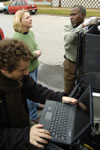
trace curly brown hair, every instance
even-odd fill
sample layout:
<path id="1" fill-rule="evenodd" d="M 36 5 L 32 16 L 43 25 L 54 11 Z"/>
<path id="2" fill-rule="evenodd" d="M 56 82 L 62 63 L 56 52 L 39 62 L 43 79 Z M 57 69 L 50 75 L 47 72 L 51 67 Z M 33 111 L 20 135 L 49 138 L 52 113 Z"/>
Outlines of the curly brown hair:
<path id="1" fill-rule="evenodd" d="M 31 61 L 33 57 L 33 55 L 29 49 L 23 42 L 23 41 L 16 40 L 12 39 L 3 39 L 5 40 L 1 40 L 0 43 L 0 69 L 4 69 L 3 68 L 8 70 L 8 72 L 11 72 L 15 70 L 18 66 L 21 59 L 24 61 Z"/>

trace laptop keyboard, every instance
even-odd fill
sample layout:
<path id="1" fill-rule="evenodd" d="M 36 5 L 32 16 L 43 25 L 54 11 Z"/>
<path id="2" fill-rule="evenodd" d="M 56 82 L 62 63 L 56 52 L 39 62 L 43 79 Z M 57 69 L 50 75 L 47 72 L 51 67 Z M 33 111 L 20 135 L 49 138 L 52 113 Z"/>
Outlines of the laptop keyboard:
<path id="1" fill-rule="evenodd" d="M 68 129 L 69 126 L 68 123 L 70 121 L 67 121 L 71 118 L 69 117 L 70 115 L 69 107 L 71 110 L 71 107 L 67 104 L 68 105 L 61 103 L 57 103 L 55 110 L 55 111 L 52 122 L 50 126 L 49 130 L 54 140 L 61 141 L 66 141 L 67 139 L 69 127 Z"/>

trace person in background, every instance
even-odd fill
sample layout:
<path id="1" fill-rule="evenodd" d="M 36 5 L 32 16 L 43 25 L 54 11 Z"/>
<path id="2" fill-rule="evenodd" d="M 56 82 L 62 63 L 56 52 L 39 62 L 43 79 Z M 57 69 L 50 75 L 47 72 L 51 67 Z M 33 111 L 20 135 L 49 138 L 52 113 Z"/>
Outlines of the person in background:
<path id="1" fill-rule="evenodd" d="M 30 126 L 28 111 L 27 103 L 26 101 L 28 97 L 31 101 L 40 102 L 45 105 L 46 99 L 49 99 L 66 103 L 76 104 L 77 100 L 73 98 L 67 97 L 65 93 L 63 92 L 54 92 L 54 91 L 42 86 L 42 85 L 38 84 L 28 75 L 29 73 L 29 68 L 30 62 L 33 58 L 34 56 L 29 49 L 26 44 L 22 41 L 11 39 L 5 39 L 0 41 L 0 150 L 35 150 L 35 148 L 44 148 L 44 145 L 48 143 L 48 141 L 52 138 L 50 134 L 47 130 L 43 129 L 43 125 L 42 124 L 38 124 L 33 126 Z"/>
<path id="2" fill-rule="evenodd" d="M 20 10 L 18 11 L 17 11 L 14 17 L 13 24 L 14 31 L 15 31 L 13 35 L 13 38 L 16 39 L 24 41 L 30 49 L 32 53 L 34 56 L 32 60 L 31 61 L 29 68 L 30 76 L 33 78 L 35 82 L 37 82 L 37 78 L 38 72 L 39 63 L 38 58 L 41 56 L 41 52 L 35 39 L 34 33 L 29 29 L 32 27 L 32 18 L 29 12 L 25 10 Z M 30 120 L 33 121 L 37 122 L 38 120 L 37 107 L 42 106 L 44 105 L 38 104 L 37 104 L 33 102 L 28 99 L 27 101 L 29 109 L 29 112 Z"/>
<path id="3" fill-rule="evenodd" d="M 2 29 L 0 27 L 0 40 L 3 40 L 4 38 L 4 34 Z"/>
<path id="4" fill-rule="evenodd" d="M 86 10 L 83 6 L 77 5 L 76 5 L 71 9 L 70 16 L 70 22 L 65 25 L 64 32 L 64 43 L 65 41 L 64 47 L 65 51 L 64 58 L 65 58 L 63 66 L 64 66 L 64 92 L 69 95 L 73 88 L 75 84 L 76 74 L 76 64 L 77 48 L 77 41 L 78 33 L 84 28 L 92 24 L 96 24 L 97 23 L 97 19 L 96 17 L 92 17 L 86 20 L 85 21 L 86 14 Z"/>

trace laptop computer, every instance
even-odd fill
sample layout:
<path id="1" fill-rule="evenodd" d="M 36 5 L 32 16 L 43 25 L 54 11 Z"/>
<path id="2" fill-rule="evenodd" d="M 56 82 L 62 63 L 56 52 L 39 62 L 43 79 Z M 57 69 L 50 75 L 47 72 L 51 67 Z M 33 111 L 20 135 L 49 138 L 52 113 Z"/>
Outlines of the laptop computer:
<path id="1" fill-rule="evenodd" d="M 74 105 L 75 104 L 65 104 L 58 102 L 50 100 L 47 100 L 44 107 L 39 123 L 44 125 L 44 128 L 48 130 L 51 134 L 52 138 L 51 141 L 57 144 L 64 144 L 70 145 L 74 143 L 91 125 L 93 122 L 93 109 L 92 96 L 91 87 L 89 84 L 88 86 L 77 84 L 71 94 L 73 96 L 77 98 L 78 99 L 78 103 Z"/>

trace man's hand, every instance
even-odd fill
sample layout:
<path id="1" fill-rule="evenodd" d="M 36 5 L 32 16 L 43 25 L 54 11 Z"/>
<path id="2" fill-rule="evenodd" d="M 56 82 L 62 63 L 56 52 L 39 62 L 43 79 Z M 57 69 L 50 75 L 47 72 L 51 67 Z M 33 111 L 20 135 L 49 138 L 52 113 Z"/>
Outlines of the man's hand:
<path id="1" fill-rule="evenodd" d="M 90 18 L 85 20 L 83 23 L 83 27 L 85 27 L 93 24 L 97 24 L 98 22 L 97 18 L 95 17 L 90 17 Z"/>
<path id="2" fill-rule="evenodd" d="M 30 130 L 29 142 L 35 146 L 39 148 L 44 148 L 44 144 L 47 144 L 48 143 L 48 139 L 49 140 L 53 137 L 51 137 L 49 132 L 47 130 L 43 129 L 43 125 L 42 124 L 38 124 L 33 126 L 32 126 Z"/>
<path id="3" fill-rule="evenodd" d="M 62 103 L 63 103 L 76 104 L 77 102 L 77 100 L 71 97 L 69 97 L 63 96 L 62 99 Z"/>

